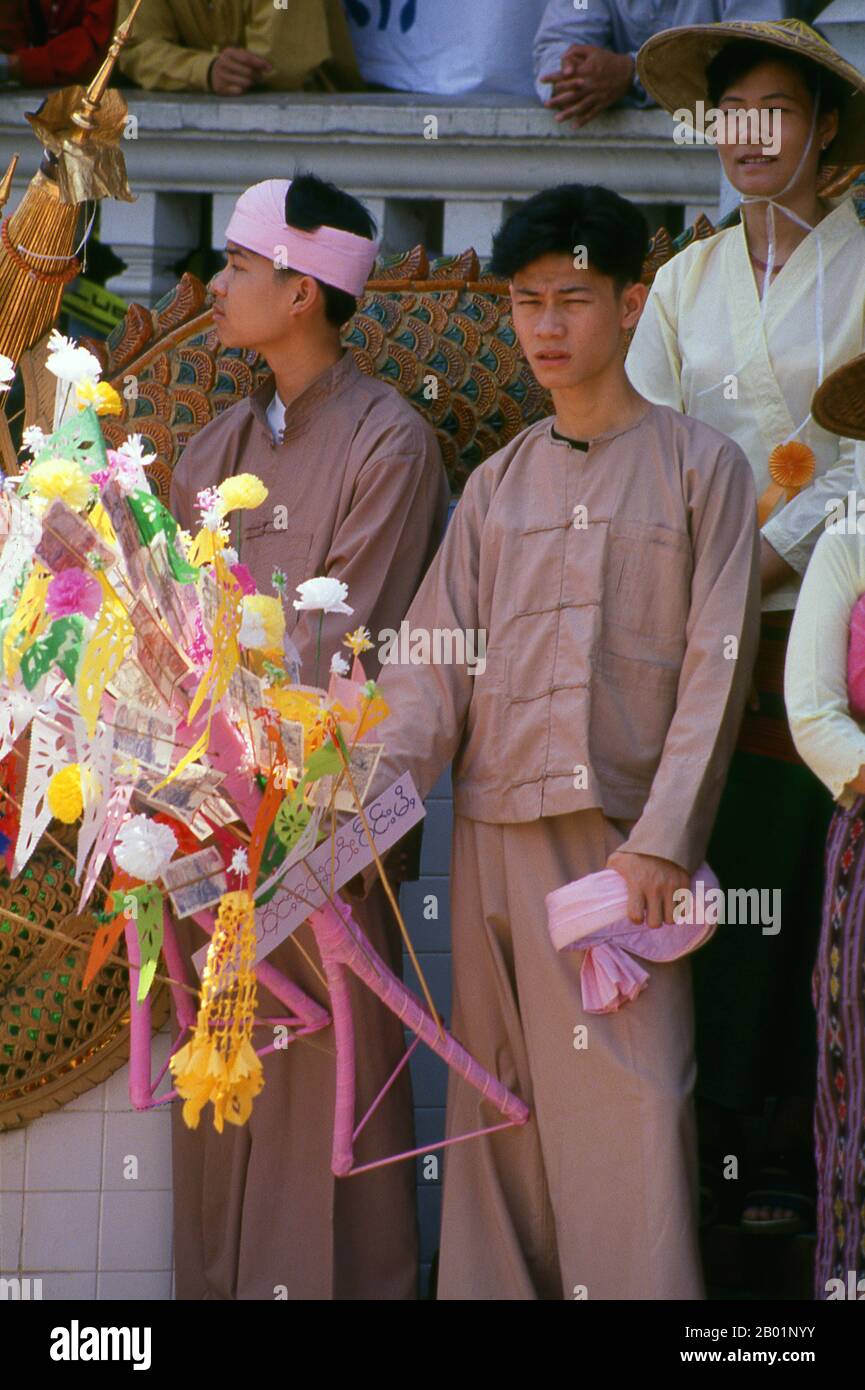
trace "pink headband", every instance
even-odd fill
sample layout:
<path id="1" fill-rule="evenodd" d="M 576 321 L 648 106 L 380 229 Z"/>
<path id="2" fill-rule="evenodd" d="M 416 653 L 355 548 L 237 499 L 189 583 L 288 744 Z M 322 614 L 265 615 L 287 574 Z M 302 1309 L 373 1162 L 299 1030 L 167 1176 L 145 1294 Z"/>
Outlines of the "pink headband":
<path id="1" fill-rule="evenodd" d="M 355 297 L 362 295 L 381 243 L 340 229 L 324 226 L 311 233 L 288 226 L 285 221 L 285 198 L 292 181 L 272 179 L 256 184 L 245 191 L 237 201 L 226 232 L 227 240 L 266 257 L 280 266 L 308 274 Z"/>

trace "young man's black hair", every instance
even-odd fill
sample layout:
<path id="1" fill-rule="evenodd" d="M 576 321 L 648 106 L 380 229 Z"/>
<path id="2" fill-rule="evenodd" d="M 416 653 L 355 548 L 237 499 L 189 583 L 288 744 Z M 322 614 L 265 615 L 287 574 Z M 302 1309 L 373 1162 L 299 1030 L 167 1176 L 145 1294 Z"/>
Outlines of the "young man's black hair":
<path id="1" fill-rule="evenodd" d="M 351 195 L 312 174 L 295 174 L 285 200 L 285 220 L 288 225 L 303 231 L 313 231 L 322 226 L 336 227 L 374 241 L 376 234 L 376 223 L 365 207 Z M 315 279 L 323 291 L 326 319 L 333 327 L 340 327 L 352 317 L 357 307 L 357 300 L 345 291 Z M 277 273 L 294 273 L 289 269 Z"/>
<path id="2" fill-rule="evenodd" d="M 845 85 L 832 73 L 806 57 L 757 40 L 742 39 L 726 44 L 708 65 L 706 71 L 708 99 L 712 107 L 717 107 L 724 93 L 739 79 L 747 75 L 761 64 L 769 62 L 782 63 L 798 74 L 805 83 L 812 97 L 816 98 L 819 92 L 819 106 L 821 114 L 843 108 L 846 98 Z"/>
<path id="3" fill-rule="evenodd" d="M 617 291 L 640 280 L 649 242 L 648 228 L 644 217 L 634 205 L 611 190 L 598 185 L 562 184 L 542 191 L 523 202 L 504 223 L 494 238 L 490 270 L 508 279 L 545 254 L 559 253 L 575 257 L 577 247 L 584 247 L 588 267 L 612 278 Z"/>

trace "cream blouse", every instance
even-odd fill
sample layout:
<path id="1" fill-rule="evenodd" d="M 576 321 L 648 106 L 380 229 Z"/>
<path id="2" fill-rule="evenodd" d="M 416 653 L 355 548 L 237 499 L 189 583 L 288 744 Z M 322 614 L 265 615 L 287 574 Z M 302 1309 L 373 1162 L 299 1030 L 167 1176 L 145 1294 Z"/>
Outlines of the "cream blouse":
<path id="1" fill-rule="evenodd" d="M 826 531 L 819 539 L 803 581 L 790 635 L 785 675 L 785 698 L 793 737 L 799 753 L 842 806 L 851 806 L 856 796 L 843 790 L 865 764 L 865 730 L 851 717 L 847 695 L 847 657 L 850 614 L 855 603 L 865 590 L 865 535 Z"/>
<path id="2" fill-rule="evenodd" d="M 850 198 L 844 199 L 799 243 L 769 287 L 764 321 L 742 222 L 687 247 L 659 269 L 628 353 L 626 368 L 634 387 L 648 399 L 671 406 L 730 435 L 751 463 L 758 498 L 769 483 L 768 459 L 773 448 L 793 436 L 813 449 L 816 459 L 815 481 L 790 502 L 779 501 L 762 531 L 768 541 L 796 572 L 803 575 L 833 500 L 846 501 L 848 491 L 857 487 L 855 463 L 865 461 L 865 447 L 821 429 L 810 415 L 812 398 L 819 381 L 816 326 L 817 240 L 822 245 L 824 376 L 865 349 L 865 232 Z M 794 608 L 798 584 L 792 580 L 764 598 L 764 609 Z"/>

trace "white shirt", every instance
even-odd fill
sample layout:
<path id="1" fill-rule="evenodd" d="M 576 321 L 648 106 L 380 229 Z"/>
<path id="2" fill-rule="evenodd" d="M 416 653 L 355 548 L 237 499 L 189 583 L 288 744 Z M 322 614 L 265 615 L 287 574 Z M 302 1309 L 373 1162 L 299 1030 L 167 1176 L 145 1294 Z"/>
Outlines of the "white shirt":
<path id="1" fill-rule="evenodd" d="M 281 443 L 284 427 L 286 406 L 276 390 L 273 397 L 266 411 L 266 419 L 275 443 Z"/>
<path id="2" fill-rule="evenodd" d="M 850 714 L 847 689 L 847 661 L 850 615 L 856 601 L 865 591 L 865 535 L 826 531 L 819 539 L 803 581 L 790 635 L 785 675 L 785 697 L 792 734 L 800 755 L 843 806 L 851 806 L 856 796 L 842 791 L 865 764 L 865 732 Z"/>
<path id="3" fill-rule="evenodd" d="M 532 44 L 545 7 L 545 0 L 471 0 L 467 3 L 441 0 L 343 0 L 355 54 L 364 80 L 405 91 L 443 95 L 473 92 L 510 94 L 534 102 Z"/>

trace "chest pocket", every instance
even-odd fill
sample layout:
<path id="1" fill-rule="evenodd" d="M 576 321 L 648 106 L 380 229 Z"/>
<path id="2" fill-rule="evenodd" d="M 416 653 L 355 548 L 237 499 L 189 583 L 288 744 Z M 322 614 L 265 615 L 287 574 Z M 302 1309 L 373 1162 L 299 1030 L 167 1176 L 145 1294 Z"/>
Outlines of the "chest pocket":
<path id="1" fill-rule="evenodd" d="M 687 535 L 671 528 L 636 522 L 617 522 L 608 537 L 608 563 L 605 595 L 606 621 L 613 628 L 649 639 L 653 637 L 663 640 L 683 638 L 690 608 L 690 588 L 692 569 L 691 545 Z"/>
<path id="2" fill-rule="evenodd" d="M 284 570 L 289 582 L 289 592 L 293 591 L 294 585 L 314 576 L 306 572 L 314 538 L 314 532 L 289 524 L 285 529 L 277 525 L 272 515 L 259 516 L 262 508 L 244 518 L 240 558 L 247 564 L 254 560 L 256 551 L 266 551 L 268 562 Z"/>

